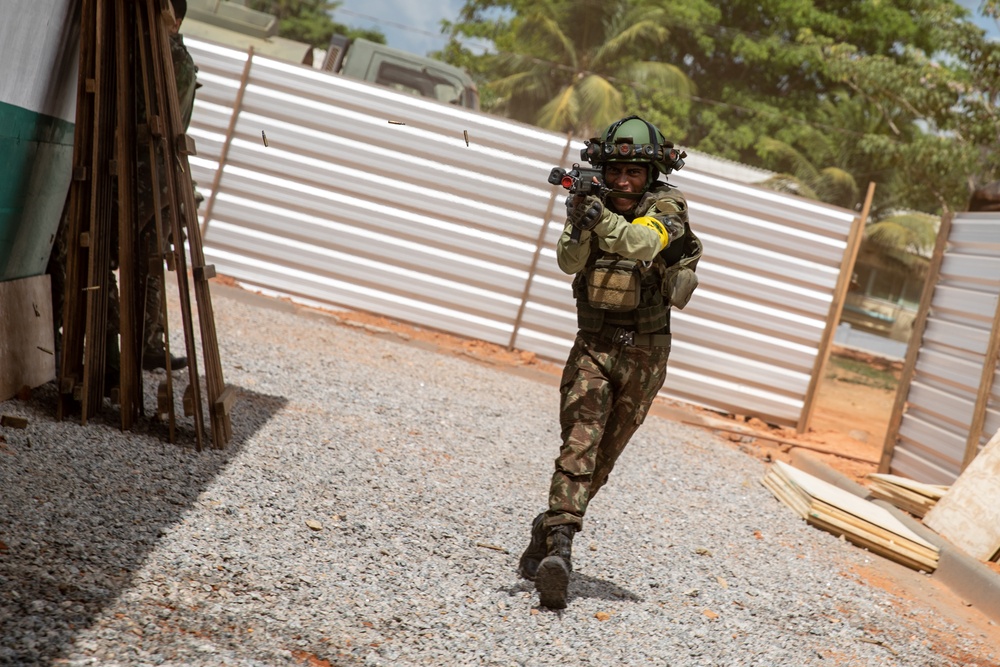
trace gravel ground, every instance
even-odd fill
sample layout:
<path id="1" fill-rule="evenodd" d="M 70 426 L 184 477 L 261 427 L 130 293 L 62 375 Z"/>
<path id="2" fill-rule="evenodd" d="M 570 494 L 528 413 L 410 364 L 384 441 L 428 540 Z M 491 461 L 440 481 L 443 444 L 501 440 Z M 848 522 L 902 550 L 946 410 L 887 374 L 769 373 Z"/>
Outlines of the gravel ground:
<path id="1" fill-rule="evenodd" d="M 36 390 L 31 400 L 0 402 L 0 412 L 29 418 L 28 429 L 0 431 L 0 665 L 189 665 L 193 666 L 346 665 L 409 665 L 934 666 L 977 664 L 936 655 L 917 616 L 904 601 L 845 573 L 875 557 L 805 524 L 760 485 L 766 467 L 705 432 L 657 417 L 648 418 L 588 514 L 584 532 L 577 535 L 568 610 L 541 610 L 532 584 L 516 577 L 516 561 L 527 540 L 529 521 L 542 508 L 558 443 L 557 393 L 552 386 L 317 317 L 214 294 L 225 380 L 241 390 L 233 415 L 234 440 L 225 451 L 193 451 L 189 425 L 181 429 L 180 444 L 165 443 L 163 426 L 145 421 L 134 433 L 120 433 L 112 409 L 85 428 L 74 421 L 56 423 L 54 385 Z M 995 659 L 959 638 L 947 650 Z M 150 405 L 157 376 L 146 374 Z"/>

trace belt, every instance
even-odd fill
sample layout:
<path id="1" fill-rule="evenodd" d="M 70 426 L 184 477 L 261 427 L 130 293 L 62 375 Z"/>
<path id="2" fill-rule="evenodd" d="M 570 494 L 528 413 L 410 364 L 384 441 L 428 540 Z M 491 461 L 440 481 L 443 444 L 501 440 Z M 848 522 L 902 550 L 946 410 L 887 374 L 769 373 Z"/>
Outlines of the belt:
<path id="1" fill-rule="evenodd" d="M 601 340 L 629 347 L 671 347 L 671 334 L 641 334 L 629 329 L 608 325 L 604 325 L 601 330 L 592 334 Z"/>

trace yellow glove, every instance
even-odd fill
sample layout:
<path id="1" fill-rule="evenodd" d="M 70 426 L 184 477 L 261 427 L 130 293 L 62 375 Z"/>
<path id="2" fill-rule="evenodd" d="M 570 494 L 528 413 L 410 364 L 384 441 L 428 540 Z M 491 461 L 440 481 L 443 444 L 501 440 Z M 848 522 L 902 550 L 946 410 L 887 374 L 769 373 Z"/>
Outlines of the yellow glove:
<path id="1" fill-rule="evenodd" d="M 661 245 L 661 251 L 669 245 L 670 238 L 667 230 L 664 224 L 659 220 L 650 216 L 643 216 L 633 220 L 632 224 L 648 227 L 659 234 Z"/>

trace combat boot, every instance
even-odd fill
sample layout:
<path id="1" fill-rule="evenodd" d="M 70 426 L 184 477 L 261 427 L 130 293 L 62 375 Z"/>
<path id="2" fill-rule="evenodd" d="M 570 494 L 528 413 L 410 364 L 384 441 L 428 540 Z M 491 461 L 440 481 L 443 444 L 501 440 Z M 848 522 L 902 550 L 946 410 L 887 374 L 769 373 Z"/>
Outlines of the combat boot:
<path id="1" fill-rule="evenodd" d="M 563 524 L 552 528 L 547 537 L 547 555 L 538 566 L 535 582 L 536 588 L 540 595 L 540 604 L 551 609 L 562 609 L 566 607 L 566 601 L 569 578 L 572 568 L 571 558 L 572 542 L 575 531 L 575 526 Z"/>
<path id="2" fill-rule="evenodd" d="M 166 364 L 167 354 L 164 348 L 161 347 L 144 350 L 142 360 L 142 366 L 144 370 L 151 371 L 159 369 L 166 369 Z M 187 357 L 170 355 L 170 366 L 172 371 L 180 370 L 187 367 Z"/>
<path id="3" fill-rule="evenodd" d="M 534 580 L 540 563 L 547 554 L 546 538 L 548 532 L 543 526 L 544 512 L 542 512 L 532 521 L 530 542 L 520 558 L 518 569 L 520 576 L 529 580 Z"/>

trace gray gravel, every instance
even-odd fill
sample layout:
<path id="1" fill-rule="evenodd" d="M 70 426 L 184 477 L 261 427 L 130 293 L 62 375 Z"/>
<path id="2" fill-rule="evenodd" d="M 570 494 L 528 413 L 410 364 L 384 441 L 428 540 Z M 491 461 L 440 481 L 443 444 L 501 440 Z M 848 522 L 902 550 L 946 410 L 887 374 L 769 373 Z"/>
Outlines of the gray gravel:
<path id="1" fill-rule="evenodd" d="M 265 308 L 215 293 L 216 318 L 226 379 L 241 390 L 233 420 L 234 440 L 226 451 L 192 451 L 190 424 L 182 425 L 179 444 L 166 444 L 162 426 L 145 421 L 134 433 L 120 433 L 112 409 L 84 428 L 75 421 L 56 422 L 53 385 L 38 389 L 30 401 L 0 402 L 0 413 L 28 417 L 27 430 L 2 429 L 0 459 L 0 664 L 7 665 L 634 665 L 698 666 L 958 665 L 934 653 L 908 603 L 844 573 L 877 557 L 806 525 L 759 484 L 766 467 L 701 430 L 650 416 L 592 507 L 576 541 L 568 610 L 559 613 L 540 608 L 532 585 L 514 572 L 533 516 L 542 508 L 558 442 L 556 389 L 550 385 L 314 316 Z M 981 648 L 960 637 L 952 647 L 994 661 Z M 149 401 L 158 375 L 146 374 Z"/>

